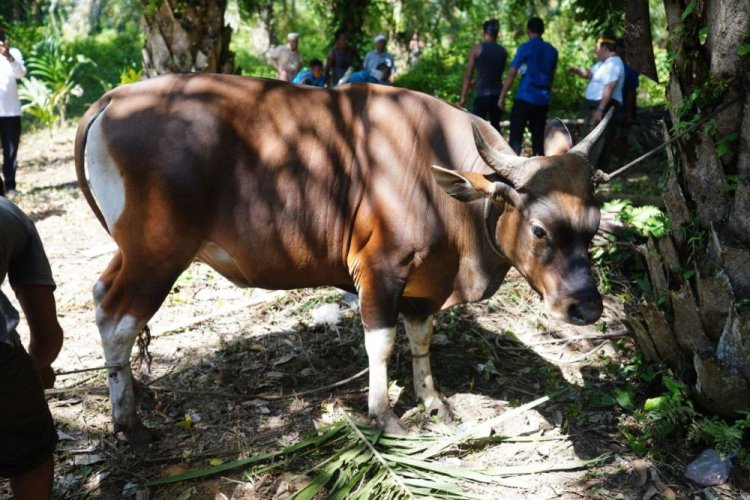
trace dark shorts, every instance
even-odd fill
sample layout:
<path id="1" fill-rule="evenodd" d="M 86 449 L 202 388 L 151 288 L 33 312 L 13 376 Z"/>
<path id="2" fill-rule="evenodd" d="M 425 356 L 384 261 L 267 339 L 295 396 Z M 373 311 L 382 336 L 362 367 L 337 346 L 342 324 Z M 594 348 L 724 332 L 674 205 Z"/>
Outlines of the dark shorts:
<path id="1" fill-rule="evenodd" d="M 28 355 L 22 346 L 13 347 L 0 341 L 0 476 L 11 477 L 28 472 L 46 460 L 54 451 L 58 438 L 41 383 Z"/>

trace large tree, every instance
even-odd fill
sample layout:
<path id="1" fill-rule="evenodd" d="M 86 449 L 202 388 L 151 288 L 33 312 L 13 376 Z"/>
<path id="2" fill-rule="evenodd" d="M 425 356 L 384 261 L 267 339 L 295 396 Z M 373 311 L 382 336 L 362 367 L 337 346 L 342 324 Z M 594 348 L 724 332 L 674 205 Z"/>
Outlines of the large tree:
<path id="1" fill-rule="evenodd" d="M 230 73 L 234 72 L 234 56 L 229 49 L 231 34 L 231 28 L 224 23 L 224 16 L 227 0 L 140 0 L 144 6 L 142 20 L 145 37 L 144 58 L 144 71 L 149 77 L 172 72 L 203 72 Z"/>
<path id="2" fill-rule="evenodd" d="M 692 124 L 706 122 L 675 143 L 670 152 L 670 164 L 663 196 L 672 228 L 669 236 L 649 243 L 644 250 L 651 279 L 652 295 L 639 305 L 641 319 L 632 317 L 630 322 L 647 357 L 664 361 L 691 382 L 696 400 L 705 408 L 720 415 L 731 416 L 750 408 L 750 188 L 750 80 L 750 3 L 727 0 L 664 0 L 669 33 L 670 51 L 673 59 L 667 91 L 672 125 L 667 132 L 674 135 Z"/>

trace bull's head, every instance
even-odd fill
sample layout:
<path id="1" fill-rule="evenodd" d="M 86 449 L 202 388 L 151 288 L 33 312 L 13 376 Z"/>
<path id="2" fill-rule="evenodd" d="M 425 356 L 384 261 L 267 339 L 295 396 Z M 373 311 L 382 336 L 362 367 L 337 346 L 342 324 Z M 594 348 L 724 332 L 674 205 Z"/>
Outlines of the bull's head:
<path id="1" fill-rule="evenodd" d="M 443 189 L 454 198 L 465 201 L 487 198 L 491 209 L 487 211 L 485 224 L 494 224 L 494 235 L 488 234 L 489 243 L 517 269 L 544 299 L 548 310 L 554 317 L 578 325 L 590 324 L 599 319 L 602 312 L 602 300 L 592 276 L 588 248 L 599 226 L 600 211 L 595 201 L 592 177 L 594 172 L 589 161 L 589 153 L 611 118 L 611 112 L 587 137 L 574 147 L 567 129 L 559 121 L 548 129 L 545 145 L 547 157 L 523 158 L 498 151 L 487 144 L 477 127 L 473 125 L 475 142 L 480 156 L 495 173 L 488 175 L 433 167 L 433 174 Z"/>

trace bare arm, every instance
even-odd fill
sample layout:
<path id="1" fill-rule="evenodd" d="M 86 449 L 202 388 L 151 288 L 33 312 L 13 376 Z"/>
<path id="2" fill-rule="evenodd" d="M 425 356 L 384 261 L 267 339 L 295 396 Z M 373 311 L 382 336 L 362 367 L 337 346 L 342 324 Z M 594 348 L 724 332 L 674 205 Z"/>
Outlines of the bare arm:
<path id="1" fill-rule="evenodd" d="M 570 67 L 569 66 L 568 71 L 581 77 L 587 79 L 591 79 L 592 77 L 592 73 L 588 69 L 577 67 Z"/>
<path id="2" fill-rule="evenodd" d="M 333 50 L 328 52 L 326 57 L 325 74 L 325 81 L 327 87 L 332 87 L 331 81 L 333 64 L 334 62 L 334 57 Z"/>
<path id="3" fill-rule="evenodd" d="M 498 106 L 501 110 L 505 111 L 505 97 L 516 76 L 518 72 L 517 68 L 511 66 L 501 91 L 498 102 Z"/>
<path id="4" fill-rule="evenodd" d="M 459 106 L 464 107 L 468 91 L 471 85 L 471 81 L 477 58 L 478 58 L 481 52 L 481 45 L 476 45 L 469 51 L 467 66 L 462 83 L 461 94 L 459 102 Z"/>
<path id="5" fill-rule="evenodd" d="M 595 124 L 599 123 L 603 119 L 604 112 L 611 101 L 612 97 L 617 81 L 613 81 L 605 86 L 603 92 L 602 98 L 600 102 L 599 106 L 596 111 L 592 117 L 592 123 Z"/>
<path id="6" fill-rule="evenodd" d="M 50 364 L 57 358 L 61 349 L 63 340 L 63 332 L 56 315 L 56 305 L 52 286 L 46 285 L 19 285 L 14 291 L 28 322 L 30 333 L 29 354 L 45 388 L 51 388 L 54 384 L 55 376 Z"/>

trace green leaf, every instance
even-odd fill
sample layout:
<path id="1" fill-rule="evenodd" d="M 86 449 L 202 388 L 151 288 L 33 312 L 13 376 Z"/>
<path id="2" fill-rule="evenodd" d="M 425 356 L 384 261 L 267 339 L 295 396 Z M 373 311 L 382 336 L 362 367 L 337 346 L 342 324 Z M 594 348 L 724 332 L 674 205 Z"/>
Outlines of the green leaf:
<path id="1" fill-rule="evenodd" d="M 615 388 L 614 392 L 617 403 L 623 408 L 627 410 L 633 409 L 635 405 L 634 402 L 634 396 L 633 391 L 631 387 L 625 388 Z"/>
<path id="2" fill-rule="evenodd" d="M 738 48 L 737 53 L 740 56 L 744 56 L 750 54 L 750 44 L 743 44 Z"/>
<path id="3" fill-rule="evenodd" d="M 668 398 L 664 396 L 658 396 L 660 397 L 651 398 L 647 399 L 644 404 L 644 410 L 649 411 L 655 411 L 659 409 L 664 407 L 668 400 Z"/>
<path id="4" fill-rule="evenodd" d="M 689 4 L 686 7 L 681 17 L 682 22 L 683 21 L 691 14 L 695 7 L 697 3 L 697 0 L 691 0 Z"/>
<path id="5" fill-rule="evenodd" d="M 707 39 L 708 33 L 708 29 L 709 28 L 705 27 L 699 31 L 699 41 L 701 45 L 704 45 Z"/>

